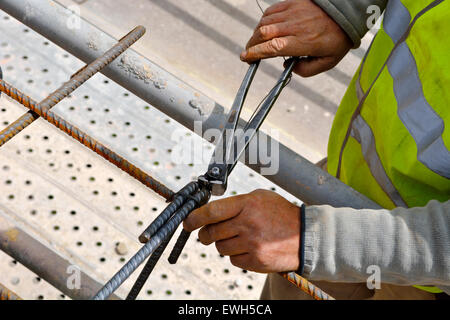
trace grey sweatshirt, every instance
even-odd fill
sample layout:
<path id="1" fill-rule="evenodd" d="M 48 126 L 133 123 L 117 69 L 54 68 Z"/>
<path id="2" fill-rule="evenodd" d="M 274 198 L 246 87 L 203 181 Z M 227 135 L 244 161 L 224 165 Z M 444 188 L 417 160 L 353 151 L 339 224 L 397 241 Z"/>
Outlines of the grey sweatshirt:
<path id="1" fill-rule="evenodd" d="M 349 283 L 366 282 L 371 273 L 368 273 L 368 267 L 375 266 L 380 269 L 381 282 L 399 285 L 435 285 L 450 294 L 450 201 L 443 203 L 432 201 L 424 208 L 398 208 L 394 210 L 357 210 L 349 208 L 334 208 L 327 206 L 308 206 L 305 211 L 304 258 L 304 276 L 311 280 L 321 280 L 333 282 L 345 282 Z"/>
<path id="2" fill-rule="evenodd" d="M 312 0 L 318 5 L 334 19 L 342 28 L 346 32 L 353 42 L 355 48 L 359 47 L 362 39 L 369 29 L 368 30 L 367 21 L 372 13 L 368 9 L 370 6 L 375 5 L 379 7 L 381 13 L 386 8 L 387 0 Z"/>
<path id="3" fill-rule="evenodd" d="M 442 203 L 431 201 L 425 208 L 398 208 L 394 210 L 357 210 L 349 208 L 338 209 L 327 206 L 308 206 L 305 211 L 304 252 L 304 276 L 312 280 L 353 283 L 366 282 L 371 273 L 369 267 L 376 266 L 380 270 L 381 282 L 399 285 L 435 285 L 450 295 L 450 194 L 449 201 Z M 387 1 L 377 0 L 313 0 L 320 6 L 343 28 L 352 39 L 356 46 L 359 46 L 360 40 L 368 30 L 366 23 L 366 10 L 369 5 L 376 4 L 384 9 Z"/>

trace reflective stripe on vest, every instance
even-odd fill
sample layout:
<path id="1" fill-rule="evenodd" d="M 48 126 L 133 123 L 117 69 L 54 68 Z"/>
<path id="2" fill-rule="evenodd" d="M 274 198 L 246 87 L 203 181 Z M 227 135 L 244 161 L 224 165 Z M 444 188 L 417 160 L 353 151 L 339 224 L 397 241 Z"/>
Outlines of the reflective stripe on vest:
<path id="1" fill-rule="evenodd" d="M 371 128 L 360 115 L 353 122 L 351 135 L 361 144 L 362 151 L 364 158 L 368 164 L 373 175 L 382 188 L 389 196 L 394 203 L 399 207 L 407 208 L 406 204 L 399 193 L 396 189 L 387 175 L 383 167 L 376 150 L 375 141 Z"/>
<path id="2" fill-rule="evenodd" d="M 394 92 L 397 100 L 399 117 L 405 126 L 406 126 L 416 142 L 418 151 L 418 160 L 428 167 L 429 169 L 442 176 L 450 179 L 450 152 L 446 147 L 443 141 L 442 135 L 444 130 L 444 122 L 436 113 L 428 103 L 424 95 L 415 60 L 406 42 L 402 42 L 394 52 L 387 64 L 389 72 L 394 80 Z M 407 30 L 411 18 L 408 9 L 398 0 L 388 1 L 388 5 L 395 6 L 395 14 L 388 14 L 385 18 L 384 28 L 386 32 L 392 39 L 395 44 L 401 40 L 401 29 Z M 433 2 L 425 11 L 429 10 L 442 2 L 443 0 Z"/>

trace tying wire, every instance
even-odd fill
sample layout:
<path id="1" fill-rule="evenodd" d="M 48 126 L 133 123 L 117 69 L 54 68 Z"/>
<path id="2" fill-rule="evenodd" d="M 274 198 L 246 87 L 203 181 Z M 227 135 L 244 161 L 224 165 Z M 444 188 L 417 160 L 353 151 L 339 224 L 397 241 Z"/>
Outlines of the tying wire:
<path id="1" fill-rule="evenodd" d="M 256 2 L 259 8 L 264 15 L 264 10 L 261 5 L 259 1 L 260 0 L 256 0 Z"/>
<path id="2" fill-rule="evenodd" d="M 263 15 L 265 14 L 265 11 L 262 7 L 259 1 L 260 0 L 255 0 L 257 4 L 257 6 L 258 6 L 260 10 Z M 287 61 L 287 58 L 285 57 L 282 58 L 286 61 Z"/>
<path id="3" fill-rule="evenodd" d="M 267 99 L 277 88 L 283 81 L 284 80 L 279 80 L 269 92 L 260 102 L 254 111 L 250 119 L 254 117 L 255 114 L 257 113 L 261 106 Z M 289 85 L 291 81 L 292 78 L 292 74 L 290 74 L 286 82 L 283 86 L 282 89 L 283 89 Z"/>

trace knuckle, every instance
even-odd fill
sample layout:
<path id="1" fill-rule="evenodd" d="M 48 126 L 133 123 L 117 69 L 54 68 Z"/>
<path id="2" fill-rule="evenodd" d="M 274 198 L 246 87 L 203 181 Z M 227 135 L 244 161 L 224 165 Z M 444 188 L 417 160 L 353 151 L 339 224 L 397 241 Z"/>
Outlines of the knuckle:
<path id="1" fill-rule="evenodd" d="M 264 195 L 265 191 L 260 189 L 258 189 L 249 194 L 249 198 L 248 200 L 249 206 L 250 204 L 253 209 L 259 209 L 263 200 L 264 200 Z"/>
<path id="2" fill-rule="evenodd" d="M 217 250 L 221 255 L 225 255 L 224 253 L 225 249 L 223 243 L 219 241 L 215 243 L 215 246 Z"/>
<path id="3" fill-rule="evenodd" d="M 257 241 L 254 240 L 250 238 L 248 241 L 248 251 L 252 253 L 254 253 L 258 251 L 258 245 Z"/>
<path id="4" fill-rule="evenodd" d="M 258 265 L 262 267 L 266 267 L 267 264 L 266 261 L 264 254 L 260 251 L 255 251 L 253 255 L 253 260 L 256 265 Z"/>
<path id="5" fill-rule="evenodd" d="M 258 204 L 258 201 L 256 196 L 252 194 L 248 194 L 246 197 L 245 202 L 246 200 L 246 208 L 249 209 L 244 211 L 248 212 L 252 212 Z"/>
<path id="6" fill-rule="evenodd" d="M 209 204 L 209 208 L 208 213 L 209 216 L 213 216 L 217 214 L 222 210 L 222 206 L 220 201 L 214 201 Z"/>
<path id="7" fill-rule="evenodd" d="M 191 219 L 190 217 L 186 219 L 183 224 L 184 229 L 186 229 L 188 231 L 192 231 L 194 230 L 194 226 L 192 222 L 192 217 Z"/>
<path id="8" fill-rule="evenodd" d="M 243 267 L 242 263 L 241 258 L 240 258 L 237 256 L 231 256 L 230 259 L 231 264 L 236 267 Z"/>
<path id="9" fill-rule="evenodd" d="M 262 189 L 257 189 L 251 192 L 251 194 L 255 196 L 258 196 L 264 193 L 265 193 L 266 190 Z"/>
<path id="10" fill-rule="evenodd" d="M 208 232 L 204 229 L 206 228 L 202 228 L 199 232 L 198 234 L 198 238 L 200 242 L 204 245 L 207 245 L 209 240 L 208 237 Z"/>
<path id="11" fill-rule="evenodd" d="M 284 39 L 280 38 L 275 38 L 271 40 L 270 39 L 269 46 L 274 52 L 279 52 L 283 50 L 286 46 L 286 42 Z"/>
<path id="12" fill-rule="evenodd" d="M 205 230 L 205 236 L 210 243 L 214 241 L 215 241 L 216 237 L 216 229 L 212 226 L 208 226 L 204 228 Z"/>
<path id="13" fill-rule="evenodd" d="M 261 26 L 260 28 L 259 26 L 258 32 L 260 36 L 263 40 L 267 40 L 271 38 L 272 37 L 274 32 L 273 33 L 273 28 L 269 26 Z"/>

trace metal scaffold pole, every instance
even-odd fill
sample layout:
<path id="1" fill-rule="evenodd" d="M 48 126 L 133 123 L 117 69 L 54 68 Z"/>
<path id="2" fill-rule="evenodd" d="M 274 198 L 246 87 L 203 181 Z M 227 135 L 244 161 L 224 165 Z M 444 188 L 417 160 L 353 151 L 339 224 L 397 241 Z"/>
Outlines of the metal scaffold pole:
<path id="1" fill-rule="evenodd" d="M 76 299 L 85 300 L 91 297 L 101 288 L 101 284 L 96 281 L 87 274 L 81 270 L 72 262 L 67 259 L 38 240 L 33 236 L 29 234 L 8 219 L 0 211 L 0 249 L 32 271 L 71 298 Z M 79 270 L 80 280 L 80 287 L 67 285 L 71 275 L 70 270 L 75 270 Z M 119 300 L 117 296 L 113 295 L 110 299 Z"/>

